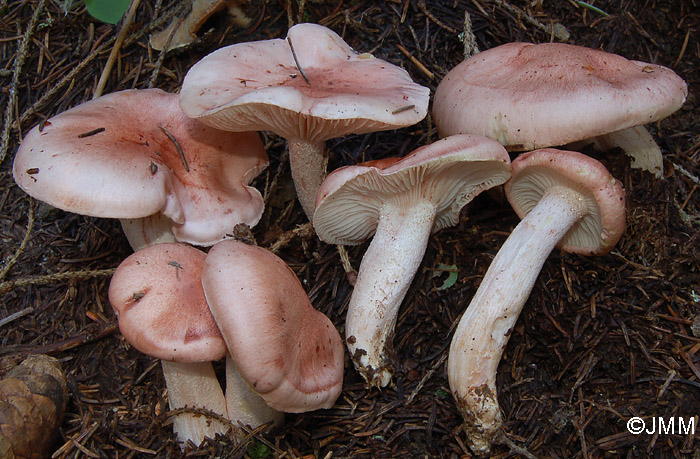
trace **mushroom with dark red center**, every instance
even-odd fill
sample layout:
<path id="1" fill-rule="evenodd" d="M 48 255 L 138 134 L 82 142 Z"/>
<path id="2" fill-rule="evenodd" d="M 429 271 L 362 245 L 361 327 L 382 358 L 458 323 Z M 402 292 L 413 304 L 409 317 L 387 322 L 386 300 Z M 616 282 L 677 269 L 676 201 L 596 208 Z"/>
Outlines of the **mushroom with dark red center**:
<path id="1" fill-rule="evenodd" d="M 260 193 L 248 184 L 269 162 L 258 133 L 252 132 L 233 133 L 217 130 L 189 118 L 179 108 L 177 95 L 154 89 L 120 91 L 89 101 L 57 115 L 31 130 L 23 140 L 14 160 L 13 173 L 16 182 L 28 194 L 55 207 L 84 215 L 120 219 L 134 250 L 150 243 L 180 241 L 200 245 L 211 245 L 220 240 L 239 222 L 254 226 L 263 214 L 263 202 Z"/>
<path id="2" fill-rule="evenodd" d="M 215 245 L 208 254 L 202 272 L 202 283 L 209 307 L 220 329 L 231 356 L 243 380 L 273 408 L 280 411 L 297 413 L 332 407 L 339 395 L 342 387 L 344 359 L 342 341 L 332 322 L 322 313 L 314 309 L 294 272 L 278 257 L 268 250 L 233 240 L 226 240 Z"/>
<path id="3" fill-rule="evenodd" d="M 556 245 L 564 251 L 588 255 L 601 255 L 610 251 L 620 238 L 625 228 L 625 196 L 622 187 L 599 162 L 581 153 L 551 149 L 544 149 L 523 154 L 512 162 L 512 177 L 505 185 L 506 196 L 516 212 L 522 219 L 507 239 L 490 265 L 476 293 L 459 322 L 450 347 L 448 362 L 449 383 L 459 408 L 463 415 L 470 445 L 478 453 L 487 453 L 492 443 L 500 440 L 502 433 L 502 418 L 496 393 L 496 370 L 511 331 L 531 291 L 545 261 Z"/>
<path id="4" fill-rule="evenodd" d="M 461 209 L 482 191 L 505 182 L 510 174 L 510 161 L 506 151 L 497 141 L 479 136 L 461 135 L 446 138 L 418 149 L 403 158 L 393 158 L 340 168 L 328 175 L 319 192 L 313 223 L 319 238 L 327 243 L 356 245 L 375 235 L 363 258 L 348 308 L 346 323 L 346 342 L 356 368 L 371 386 L 383 387 L 389 383 L 393 369 L 391 338 L 400 306 L 424 256 L 430 234 L 442 228 L 456 224 Z"/>
<path id="5" fill-rule="evenodd" d="M 110 302 L 118 316 L 120 330 L 125 339 L 141 352 L 161 360 L 168 393 L 168 399 L 171 410 L 186 408 L 204 408 L 231 420 L 256 427 L 270 421 L 278 421 L 281 415 L 267 406 L 241 382 L 235 380 L 236 373 L 229 374 L 225 397 L 211 363 L 227 355 L 226 345 L 206 303 L 201 281 L 201 275 L 206 253 L 185 244 L 163 243 L 149 246 L 130 255 L 119 265 L 110 283 L 109 294 Z M 176 437 L 185 444 L 188 440 L 199 445 L 206 436 L 212 438 L 218 433 L 225 433 L 227 429 L 225 424 L 198 414 L 185 413 L 175 416 L 173 427 Z"/>
<path id="6" fill-rule="evenodd" d="M 286 138 L 289 144 L 290 166 L 300 202 L 309 219 L 313 215 L 316 193 L 326 174 L 325 140 L 353 133 L 357 134 L 398 128 L 414 124 L 423 119 L 427 113 L 429 90 L 413 82 L 406 70 L 367 54 L 358 54 L 333 31 L 320 25 L 304 23 L 289 28 L 287 38 L 235 44 L 220 49 L 203 58 L 188 71 L 181 90 L 181 107 L 190 116 L 219 129 L 235 131 L 268 130 Z"/>
<path id="7" fill-rule="evenodd" d="M 632 167 L 646 169 L 660 178 L 663 165 L 660 149 L 643 125 L 667 117 L 681 107 L 687 95 L 687 85 L 677 74 L 663 66 L 630 60 L 618 55 L 574 45 L 555 43 L 534 44 L 526 43 L 508 43 L 480 53 L 458 65 L 447 74 L 436 90 L 433 106 L 434 121 L 441 136 L 470 133 L 483 135 L 498 140 L 511 151 L 522 151 L 586 141 L 605 149 L 620 147 L 633 158 Z"/>

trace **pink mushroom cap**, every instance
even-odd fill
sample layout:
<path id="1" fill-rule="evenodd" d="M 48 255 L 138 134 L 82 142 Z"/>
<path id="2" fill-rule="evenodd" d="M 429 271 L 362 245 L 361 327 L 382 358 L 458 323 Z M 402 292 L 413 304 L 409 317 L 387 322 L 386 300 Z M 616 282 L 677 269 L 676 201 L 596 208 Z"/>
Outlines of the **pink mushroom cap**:
<path id="1" fill-rule="evenodd" d="M 560 43 L 508 43 L 482 52 L 463 62 L 450 71 L 437 88 L 433 104 L 434 121 L 441 136 L 472 133 L 496 139 L 511 150 L 526 150 L 566 144 L 652 122 L 668 116 L 681 107 L 687 95 L 687 85 L 678 75 L 666 67 L 627 59 L 621 56 L 590 48 Z"/>
<path id="2" fill-rule="evenodd" d="M 118 317 L 120 331 L 126 340 L 138 350 L 148 355 L 164 360 L 183 363 L 189 363 L 219 360 L 226 355 L 225 343 L 206 302 L 201 282 L 201 274 L 206 254 L 198 249 L 183 244 L 165 243 L 152 245 L 133 253 L 122 262 L 113 275 L 109 289 L 109 300 Z"/>
<path id="3" fill-rule="evenodd" d="M 265 249 L 232 240 L 226 240 L 215 245 L 208 253 L 202 273 L 202 283 L 209 306 L 227 344 L 230 353 L 242 377 L 271 407 L 284 412 L 301 412 L 331 407 L 339 395 L 342 385 L 344 358 L 342 341 L 332 322 L 322 313 L 314 309 L 294 272 L 278 257 Z"/>
<path id="4" fill-rule="evenodd" d="M 14 160 L 13 175 L 18 185 L 31 196 L 64 210 L 91 216 L 125 219 L 138 219 L 162 213 L 172 221 L 172 230 L 178 240 L 195 244 L 210 245 L 220 240 L 240 222 L 254 226 L 261 217 L 264 205 L 260 193 L 248 184 L 269 162 L 258 133 L 252 132 L 233 133 L 216 130 L 189 118 L 179 108 L 177 95 L 157 89 L 118 91 L 82 104 L 55 116 L 30 131 L 23 140 Z"/>
<path id="5" fill-rule="evenodd" d="M 215 51 L 196 63 L 187 73 L 181 92 L 181 106 L 188 115 L 214 127 L 229 130 L 270 130 L 288 139 L 301 139 L 318 142 L 352 133 L 363 133 L 412 125 L 423 119 L 427 113 L 429 89 L 414 83 L 404 69 L 367 54 L 358 54 L 333 31 L 317 24 L 304 23 L 290 27 L 287 38 L 292 42 L 299 64 L 298 68 L 288 41 L 283 39 L 275 39 L 230 45 Z M 302 69 L 309 82 L 301 74 Z"/>

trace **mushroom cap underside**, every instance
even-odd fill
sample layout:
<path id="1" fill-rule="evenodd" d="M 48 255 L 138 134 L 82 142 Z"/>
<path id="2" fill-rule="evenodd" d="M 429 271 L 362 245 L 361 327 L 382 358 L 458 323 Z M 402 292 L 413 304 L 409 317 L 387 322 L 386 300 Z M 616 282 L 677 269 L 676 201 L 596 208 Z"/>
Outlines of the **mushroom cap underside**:
<path id="1" fill-rule="evenodd" d="M 396 128 L 415 124 L 424 118 L 427 112 L 429 89 L 415 83 L 404 69 L 370 55 L 356 53 L 332 30 L 316 24 L 298 24 L 288 31 L 288 40 L 276 39 L 230 45 L 213 52 L 194 65 L 186 75 L 181 92 L 181 106 L 188 115 L 214 127 L 231 131 L 254 130 L 269 130 L 285 137 L 319 142 L 352 133 L 363 133 Z M 295 59 L 290 42 L 295 50 Z"/>
<path id="2" fill-rule="evenodd" d="M 625 228 L 625 193 L 620 182 L 614 178 L 599 161 L 577 152 L 548 148 L 520 154 L 513 162 L 511 179 L 504 186 L 506 195 L 515 212 L 521 219 L 534 208 L 542 195 L 550 188 L 558 186 L 569 188 L 579 193 L 584 197 L 589 212 L 573 226 L 562 239 L 558 245 L 564 251 L 583 254 L 596 255 L 604 254 L 610 251 L 621 237 Z"/>
<path id="3" fill-rule="evenodd" d="M 435 206 L 436 212 L 432 231 L 456 224 L 461 209 L 477 195 L 487 189 L 504 183 L 510 177 L 510 160 L 506 151 L 498 142 L 484 137 L 472 135 L 457 135 L 445 138 L 418 149 L 402 158 L 388 159 L 340 168 L 328 175 L 319 192 L 313 223 L 319 238 L 327 243 L 353 245 L 359 244 L 374 233 L 384 205 L 390 203 L 408 208 L 420 202 L 430 202 Z"/>

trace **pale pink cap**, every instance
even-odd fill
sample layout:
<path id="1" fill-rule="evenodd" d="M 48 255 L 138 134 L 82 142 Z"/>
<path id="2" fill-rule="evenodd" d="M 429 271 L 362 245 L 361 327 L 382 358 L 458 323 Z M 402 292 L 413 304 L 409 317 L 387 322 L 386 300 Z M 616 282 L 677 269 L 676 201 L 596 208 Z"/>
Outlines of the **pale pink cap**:
<path id="1" fill-rule="evenodd" d="M 141 352 L 159 359 L 183 363 L 189 363 L 219 360 L 226 355 L 225 343 L 206 302 L 201 282 L 201 274 L 206 254 L 198 249 L 183 244 L 166 243 L 149 246 L 129 256 L 119 265 L 112 278 L 109 289 L 109 300 L 117 315 L 120 330 L 125 339 Z"/>
<path id="2" fill-rule="evenodd" d="M 681 107 L 687 97 L 687 85 L 677 74 L 665 67 L 627 59 L 621 56 L 585 47 L 559 43 L 532 44 L 528 43 L 509 43 L 482 52 L 464 61 L 450 71 L 437 88 L 433 104 L 433 118 L 441 136 L 471 133 L 493 138 L 515 151 L 562 145 L 652 122 L 667 117 Z"/>
<path id="3" fill-rule="evenodd" d="M 208 254 L 202 272 L 202 283 L 210 309 L 220 328 L 232 357 L 242 377 L 271 407 L 283 412 L 302 412 L 331 407 L 339 396 L 342 386 L 344 360 L 342 339 L 332 322 L 322 313 L 314 309 L 294 272 L 278 257 L 268 250 L 233 240 L 226 240 L 215 245 Z"/>
<path id="4" fill-rule="evenodd" d="M 512 163 L 512 177 L 505 185 L 505 193 L 514 210 L 521 219 L 535 207 L 541 197 L 549 188 L 558 186 L 570 188 L 584 196 L 589 212 L 572 227 L 557 245 L 564 251 L 588 255 L 600 255 L 608 253 L 620 239 L 625 229 L 625 193 L 620 182 L 614 178 L 600 162 L 581 153 L 549 148 L 520 154 Z"/>
<path id="5" fill-rule="evenodd" d="M 189 118 L 179 108 L 177 95 L 157 89 L 118 91 L 82 104 L 51 118 L 45 123 L 32 129 L 23 140 L 14 160 L 13 175 L 18 185 L 31 196 L 64 210 L 90 216 L 127 219 L 146 217 L 161 212 L 172 221 L 172 230 L 178 240 L 201 245 L 210 245 L 220 240 L 239 222 L 254 226 L 261 217 L 264 206 L 260 193 L 248 183 L 268 165 L 267 156 L 258 134 L 254 132 L 232 133 L 217 130 Z M 176 146 L 167 133 L 178 143 L 185 158 L 184 163 Z"/>
<path id="6" fill-rule="evenodd" d="M 302 23 L 289 28 L 288 36 L 294 47 L 300 66 L 310 83 L 306 82 L 295 61 L 288 40 L 276 39 L 231 45 L 217 50 L 202 59 L 189 70 L 184 80 L 181 92 L 181 107 L 188 115 L 214 127 L 233 131 L 256 130 L 270 130 L 288 139 L 298 139 L 319 142 L 353 133 L 363 133 L 397 128 L 417 123 L 426 116 L 430 89 L 414 83 L 407 72 L 399 67 L 368 54 L 358 54 L 332 30 L 318 24 Z"/>
<path id="7" fill-rule="evenodd" d="M 487 189 L 504 183 L 510 177 L 510 159 L 504 147 L 496 141 L 485 137 L 472 135 L 457 135 L 444 138 L 429 145 L 421 147 L 402 158 L 392 158 L 339 168 L 327 176 L 318 193 L 313 223 L 319 238 L 328 243 L 350 245 L 356 245 L 372 236 L 376 229 L 382 207 L 388 202 L 410 206 L 422 201 L 429 201 L 435 205 L 436 210 L 433 231 L 456 224 L 461 209 L 477 195 Z"/>

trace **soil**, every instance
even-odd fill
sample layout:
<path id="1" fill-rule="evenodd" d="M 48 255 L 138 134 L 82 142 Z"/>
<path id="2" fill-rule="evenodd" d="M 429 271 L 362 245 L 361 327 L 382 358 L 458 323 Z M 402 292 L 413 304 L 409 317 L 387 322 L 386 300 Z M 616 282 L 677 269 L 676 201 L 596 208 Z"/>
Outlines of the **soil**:
<path id="1" fill-rule="evenodd" d="M 700 166 L 700 43 L 700 9 L 696 0 L 589 1 L 603 13 L 574 0 L 556 2 L 503 0 L 259 1 L 241 5 L 252 21 L 248 27 L 235 26 L 224 12 L 204 22 L 193 45 L 164 55 L 148 47 L 149 34 L 165 27 L 187 1 L 140 2 L 103 92 L 151 87 L 177 92 L 189 67 L 211 51 L 229 44 L 285 36 L 290 24 L 316 22 L 337 31 L 352 47 L 406 68 L 415 81 L 433 90 L 445 74 L 464 58 L 464 13 L 468 11 L 479 50 L 514 41 L 555 42 L 563 26 L 570 35 L 568 42 L 670 67 L 689 83 L 689 96 L 682 110 L 648 127 L 665 155 L 662 180 L 630 167 L 628 158 L 621 152 L 593 153 L 623 184 L 627 194 L 627 230 L 612 253 L 596 258 L 552 252 L 513 331 L 499 367 L 497 386 L 509 444 L 494 447 L 496 456 L 577 457 L 700 457 L 700 433 L 630 434 L 627 419 L 682 418 L 700 424 Z M 432 236 L 422 265 L 402 306 L 394 339 L 397 368 L 391 385 L 383 390 L 366 389 L 347 356 L 343 392 L 333 409 L 287 416 L 284 427 L 255 429 L 241 443 L 228 435 L 182 451 L 174 439 L 159 362 L 134 350 L 120 335 L 106 295 L 111 272 L 131 252 L 118 221 L 74 215 L 32 200 L 13 183 L 11 161 L 22 137 L 33 126 L 92 97 L 120 29 L 89 17 L 82 2 L 0 0 L 0 107 L 3 112 L 0 178 L 0 319 L 0 367 L 3 372 L 31 353 L 46 353 L 58 358 L 66 371 L 71 395 L 53 457 L 315 457 L 471 457 L 446 377 L 446 358 L 452 332 L 489 264 L 518 219 L 508 206 L 481 195 L 463 211 L 459 224 Z M 329 316 L 342 333 L 351 286 L 335 247 L 322 243 L 304 226 L 307 221 L 293 193 L 284 139 L 264 133 L 271 166 L 253 182 L 266 195 L 266 213 L 252 233 L 260 246 L 276 249 L 302 281 L 314 306 Z M 421 124 L 394 131 L 346 137 L 329 141 L 330 169 L 363 160 L 403 155 L 438 138 L 429 116 Z M 357 269 L 366 246 L 348 247 L 349 261 Z"/>

